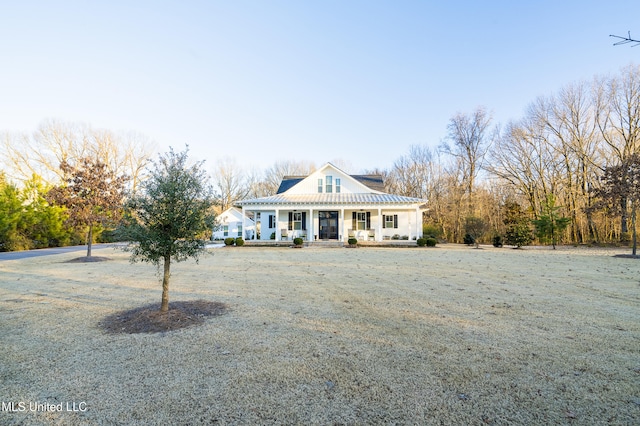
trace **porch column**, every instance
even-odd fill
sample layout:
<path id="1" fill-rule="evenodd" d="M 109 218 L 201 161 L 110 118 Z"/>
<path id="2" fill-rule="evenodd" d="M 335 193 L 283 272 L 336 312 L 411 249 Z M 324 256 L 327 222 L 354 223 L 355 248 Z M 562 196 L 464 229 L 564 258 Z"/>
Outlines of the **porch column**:
<path id="1" fill-rule="evenodd" d="M 376 236 L 375 240 L 379 242 L 383 241 L 382 234 L 382 225 L 383 221 L 382 210 L 381 208 L 378 208 L 378 220 L 376 232 Z"/>
<path id="2" fill-rule="evenodd" d="M 280 233 L 279 224 L 279 210 L 277 209 L 275 209 L 275 219 L 274 217 L 275 225 L 275 241 L 278 242 L 280 241 L 280 237 L 281 237 Z"/>
<path id="3" fill-rule="evenodd" d="M 314 225 L 313 214 L 314 209 L 313 211 L 312 207 L 309 211 L 309 216 L 307 228 L 308 228 L 307 235 L 307 241 L 311 241 L 310 242 L 314 240 L 314 230 L 313 223 Z"/>
<path id="4" fill-rule="evenodd" d="M 421 232 L 422 234 L 422 219 L 419 208 L 418 206 L 416 209 L 416 238 L 420 238 L 422 237 Z"/>
<path id="5" fill-rule="evenodd" d="M 244 239 L 245 229 L 246 229 L 245 225 L 246 225 L 245 221 L 246 217 L 244 204 L 242 207 L 242 235 L 239 237 Z"/>
<path id="6" fill-rule="evenodd" d="M 344 241 L 345 227 L 344 212 L 344 208 L 341 208 L 340 213 L 341 211 L 341 218 L 340 216 L 341 225 L 338 227 L 339 231 L 339 239 L 340 241 Z"/>
<path id="7" fill-rule="evenodd" d="M 254 224 L 254 228 L 252 236 L 252 240 L 254 240 L 254 242 L 257 238 L 258 226 L 257 212 L 255 211 L 253 211 L 253 215 L 254 219 L 253 218 Z"/>

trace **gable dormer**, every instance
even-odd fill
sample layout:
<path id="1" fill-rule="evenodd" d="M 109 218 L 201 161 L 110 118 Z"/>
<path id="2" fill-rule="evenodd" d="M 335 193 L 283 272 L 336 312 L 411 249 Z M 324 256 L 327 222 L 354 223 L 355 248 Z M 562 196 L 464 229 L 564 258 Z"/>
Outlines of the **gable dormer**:
<path id="1" fill-rule="evenodd" d="M 335 194 L 366 193 L 383 193 L 383 186 L 382 177 L 378 175 L 349 175 L 330 163 L 327 163 L 317 171 L 306 177 L 298 176 L 288 176 L 284 177 L 277 194 L 283 193 L 292 194 Z"/>

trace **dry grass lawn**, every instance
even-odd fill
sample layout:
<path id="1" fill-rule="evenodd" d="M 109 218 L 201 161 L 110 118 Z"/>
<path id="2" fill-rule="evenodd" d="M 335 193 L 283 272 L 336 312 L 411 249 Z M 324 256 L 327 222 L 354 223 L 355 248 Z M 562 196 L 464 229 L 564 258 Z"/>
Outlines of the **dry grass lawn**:
<path id="1" fill-rule="evenodd" d="M 351 249 L 222 248 L 213 250 L 199 262 L 174 264 L 170 301 L 202 300 L 226 304 L 225 314 L 208 318 L 200 325 L 164 333 L 114 334 L 103 331 L 98 324 L 110 314 L 160 301 L 161 288 L 155 267 L 128 263 L 128 254 L 106 248 L 98 253 L 113 260 L 96 263 L 67 263 L 78 253 L 0 262 L 0 394 L 3 404 L 0 425 L 67 424 L 504 424 L 640 424 L 640 260 L 612 257 L 626 250 L 560 248 L 515 250 L 444 245 L 434 249 L 365 248 Z M 9 413 L 10 402 L 19 411 Z"/>

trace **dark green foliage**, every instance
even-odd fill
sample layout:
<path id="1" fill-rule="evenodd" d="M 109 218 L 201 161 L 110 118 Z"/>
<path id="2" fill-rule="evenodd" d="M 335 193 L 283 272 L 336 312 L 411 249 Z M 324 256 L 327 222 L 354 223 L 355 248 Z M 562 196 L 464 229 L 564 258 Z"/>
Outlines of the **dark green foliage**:
<path id="1" fill-rule="evenodd" d="M 238 246 L 242 246 L 246 243 L 245 242 L 241 237 L 239 237 L 235 239 L 235 245 Z"/>
<path id="2" fill-rule="evenodd" d="M 434 238 L 438 238 L 439 237 L 443 234 L 442 229 L 440 226 L 433 224 L 423 224 L 423 236 L 426 238 L 430 237 Z"/>
<path id="3" fill-rule="evenodd" d="M 304 240 L 302 238 L 298 237 L 297 237 L 293 239 L 293 241 L 294 245 L 299 246 L 303 245 Z"/>
<path id="4" fill-rule="evenodd" d="M 465 218 L 465 230 L 466 234 L 464 238 L 465 240 L 465 244 L 475 244 L 477 249 L 479 245 L 479 241 L 488 230 L 489 228 L 489 224 L 481 218 L 473 216 Z M 471 241 L 470 243 L 466 241 Z"/>
<path id="5" fill-rule="evenodd" d="M 555 250 L 556 245 L 561 234 L 571 222 L 570 218 L 560 216 L 558 212 L 560 207 L 555 206 L 555 197 L 550 193 L 542 206 L 543 210 L 538 220 L 532 220 L 536 230 L 536 236 L 544 243 L 551 243 Z"/>
<path id="6" fill-rule="evenodd" d="M 234 245 L 235 241 L 235 238 L 231 237 L 228 237 L 224 239 L 224 243 L 226 246 L 230 246 Z"/>
<path id="7" fill-rule="evenodd" d="M 176 153 L 171 149 L 169 153 L 161 156 L 151 171 L 149 178 L 142 183 L 140 191 L 127 203 L 127 224 L 123 230 L 126 235 L 126 240 L 134 242 L 128 249 L 132 254 L 131 261 L 142 261 L 164 266 L 163 291 L 161 311 L 168 311 L 168 289 L 170 273 L 170 264 L 172 260 L 179 262 L 192 258 L 196 259 L 205 252 L 205 236 L 213 228 L 215 217 L 212 208 L 214 204 L 211 187 L 201 162 L 188 166 L 187 161 L 188 149 L 181 153 Z"/>
<path id="8" fill-rule="evenodd" d="M 637 212 L 640 201 L 640 153 L 634 153 L 626 158 L 623 162 L 618 165 L 612 166 L 606 168 L 602 177 L 602 187 L 595 190 L 594 195 L 598 198 L 598 202 L 594 204 L 593 209 L 603 209 L 608 210 L 610 214 L 618 215 L 622 218 L 621 227 L 621 236 L 628 240 L 627 229 L 627 220 L 630 213 L 631 221 L 631 232 L 632 254 L 635 257 L 637 253 Z"/>
<path id="9" fill-rule="evenodd" d="M 519 248 L 530 244 L 533 239 L 531 230 L 529 225 L 530 221 L 526 214 L 522 210 L 521 206 L 514 202 L 510 202 L 505 205 L 504 223 L 506 227 L 504 239 L 504 244 L 513 245 Z"/>
<path id="10" fill-rule="evenodd" d="M 497 235 L 493 237 L 492 242 L 493 246 L 499 248 L 503 247 L 503 240 L 501 236 L 499 235 Z"/>
<path id="11" fill-rule="evenodd" d="M 23 189 L 19 190 L 16 186 L 8 183 L 0 173 L 0 251 L 25 250 L 35 248 L 54 247 L 68 244 L 72 234 L 71 230 L 65 226 L 66 214 L 64 208 L 50 205 L 45 198 L 48 191 L 38 176 L 34 175 L 32 179 L 26 182 Z"/>
<path id="12" fill-rule="evenodd" d="M 271 241 L 272 240 L 275 240 L 276 239 L 276 235 L 275 232 L 272 232 L 270 236 Z"/>
<path id="13" fill-rule="evenodd" d="M 357 245 L 358 241 L 356 238 L 348 238 L 348 244 L 351 245 Z"/>
<path id="14" fill-rule="evenodd" d="M 426 241 L 426 246 L 429 247 L 435 247 L 437 243 L 437 240 L 434 238 L 427 238 Z"/>
<path id="15" fill-rule="evenodd" d="M 418 238 L 417 240 L 417 244 L 419 247 L 423 247 L 427 245 L 426 244 L 427 238 Z"/>
<path id="16" fill-rule="evenodd" d="M 471 245 L 475 244 L 475 240 L 473 236 L 470 234 L 468 233 L 464 235 L 463 239 L 463 243 L 467 245 Z"/>

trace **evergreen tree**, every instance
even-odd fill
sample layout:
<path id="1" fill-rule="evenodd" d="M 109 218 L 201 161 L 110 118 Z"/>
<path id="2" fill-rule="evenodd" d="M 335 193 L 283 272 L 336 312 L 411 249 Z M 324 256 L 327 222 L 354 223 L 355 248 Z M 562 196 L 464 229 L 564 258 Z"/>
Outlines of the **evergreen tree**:
<path id="1" fill-rule="evenodd" d="M 530 244 L 533 239 L 529 225 L 529 220 L 526 214 L 522 210 L 521 206 L 518 203 L 510 202 L 505 205 L 504 223 L 506 227 L 504 243 L 510 245 L 514 245 L 519 248 Z"/>
<path id="2" fill-rule="evenodd" d="M 542 212 L 538 220 L 532 220 L 536 230 L 536 236 L 544 243 L 550 242 L 555 250 L 560 235 L 567 227 L 571 222 L 570 218 L 564 217 L 559 214 L 560 207 L 555 205 L 555 197 L 549 193 L 542 207 Z"/>
<path id="3" fill-rule="evenodd" d="M 160 157 L 148 179 L 142 183 L 140 192 L 130 200 L 126 208 L 126 224 L 121 233 L 125 238 L 135 243 L 127 249 L 132 252 L 131 260 L 149 262 L 158 266 L 163 265 L 163 271 L 161 312 L 169 311 L 169 290 L 170 266 L 172 261 L 180 262 L 192 257 L 196 259 L 204 252 L 205 245 L 204 238 L 205 234 L 211 231 L 215 217 L 212 211 L 213 204 L 212 189 L 200 162 L 192 166 L 187 165 L 188 149 L 181 153 L 170 152 Z"/>

